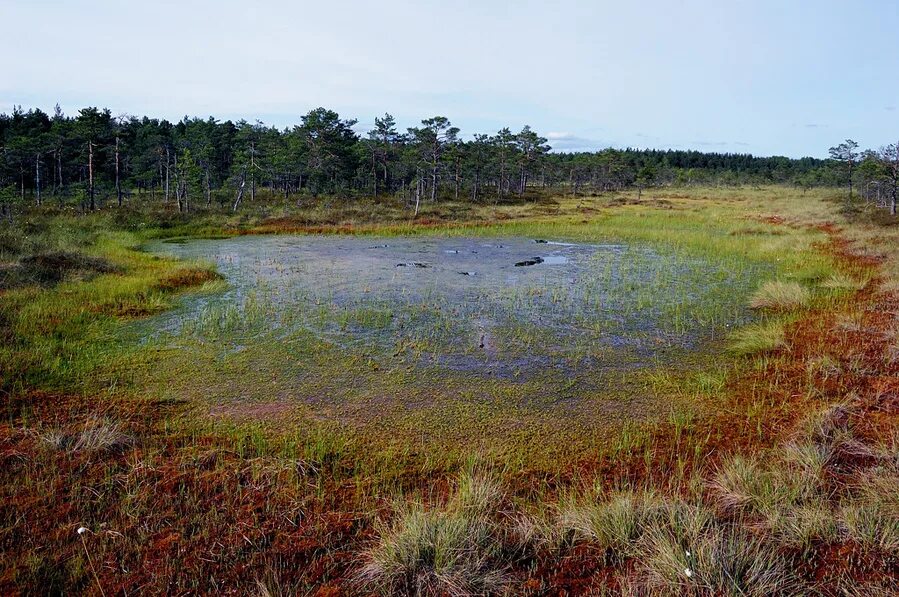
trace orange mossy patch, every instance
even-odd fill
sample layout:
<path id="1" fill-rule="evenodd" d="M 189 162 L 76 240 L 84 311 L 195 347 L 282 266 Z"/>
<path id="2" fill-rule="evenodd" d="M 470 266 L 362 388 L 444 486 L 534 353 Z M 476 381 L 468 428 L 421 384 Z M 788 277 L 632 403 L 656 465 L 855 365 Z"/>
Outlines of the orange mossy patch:
<path id="1" fill-rule="evenodd" d="M 14 593 L 29 587 L 70 592 L 97 591 L 75 529 L 83 525 L 101 585 L 107 594 L 139 592 L 244 593 L 257 591 L 257 580 L 286 590 L 316 588 L 319 594 L 355 594 L 361 589 L 351 581 L 358 554 L 373 538 L 371 510 L 384 509 L 386 500 L 365 496 L 365 485 L 352 478 L 333 478 L 319 466 L 302 466 L 297 461 L 258 453 L 250 446 L 239 456 L 230 438 L 207 434 L 186 434 L 164 424 L 186 408 L 182 403 L 141 401 L 24 391 L 8 398 L 0 429 L 0 593 Z M 723 395 L 683 429 L 663 422 L 649 439 L 648 460 L 640 447 L 633 453 L 574 463 L 556 479 L 542 472 L 513 470 L 504 479 L 515 496 L 524 499 L 546 486 L 548 499 L 578 479 L 592 479 L 610 489 L 625 480 L 638 487 L 647 482 L 673 493 L 673 473 L 679 466 L 689 474 L 706 475 L 726 454 L 763 452 L 790 438 L 809 411 L 837 402 L 850 401 L 855 432 L 870 444 L 889 439 L 899 416 L 899 361 L 884 359 L 899 308 L 899 295 L 879 292 L 873 273 L 879 257 L 855 254 L 834 226 L 820 227 L 831 236 L 827 247 L 847 272 L 872 274 L 872 282 L 835 308 L 861 314 L 852 330 L 839 327 L 836 312 L 819 309 L 806 312 L 786 329 L 786 345 L 756 369 L 746 369 L 728 381 Z M 633 561 L 613 566 L 591 546 L 579 545 L 562 558 L 550 554 L 518 563 L 510 572 L 512 594 L 582 594 L 602 588 L 616 590 L 619 577 L 633 572 Z M 846 542 L 815 545 L 802 564 L 801 575 L 831 588 L 839 574 L 857 581 L 885 581 L 896 576 L 896 564 Z M 39 436 L 47 428 L 67 429 L 96 414 L 112 417 L 139 441 L 122 452 L 81 454 L 50 450 Z M 447 495 L 446 471 L 410 467 L 397 482 L 407 493 L 422 492 L 426 499 L 439 501 Z M 185 268 L 159 284 L 163 291 L 195 286 L 216 278 L 209 270 Z M 286 414 L 277 403 L 255 406 L 275 416 Z M 834 366 L 810 368 L 809 361 L 826 355 Z M 359 228 L 320 227 L 320 232 L 359 232 Z M 249 413 L 222 408 L 218 414 L 244 416 Z M 865 465 L 849 460 L 848 467 Z"/>

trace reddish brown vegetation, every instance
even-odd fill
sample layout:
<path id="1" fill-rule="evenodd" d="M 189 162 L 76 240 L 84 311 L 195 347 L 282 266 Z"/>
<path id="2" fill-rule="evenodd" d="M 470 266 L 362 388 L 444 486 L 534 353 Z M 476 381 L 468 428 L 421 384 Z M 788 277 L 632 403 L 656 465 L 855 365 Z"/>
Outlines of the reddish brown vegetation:
<path id="1" fill-rule="evenodd" d="M 256 454 L 251 445 L 237 446 L 225 438 L 186 436 L 164 430 L 161 423 L 184 408 L 176 403 L 137 403 L 126 400 L 104 404 L 103 413 L 116 419 L 136 441 L 128 450 L 84 453 L 50 448 L 35 429 L 74 429 L 99 409 L 94 398 L 27 392 L 8 402 L 8 415 L 0 428 L 0 593 L 15 593 L 30 586 L 44 592 L 97 592 L 77 529 L 82 525 L 91 529 L 84 538 L 105 593 L 247 593 L 260 581 L 326 595 L 353 593 L 359 588 L 348 583 L 360 548 L 371 538 L 371 527 L 359 508 L 365 497 L 353 482 L 329 475 L 327 463 L 293 463 Z M 879 292 L 873 280 L 846 306 L 861 313 L 858 327 L 848 330 L 837 326 L 834 312 L 811 311 L 787 330 L 788 347 L 759 370 L 752 370 L 729 382 L 726 402 L 678 433 L 664 424 L 653 435 L 651 462 L 637 454 L 576 464 L 568 477 L 600 478 L 609 488 L 623 480 L 668 487 L 675 466 L 702 474 L 728 453 L 765 451 L 793 434 L 798 421 L 813 407 L 848 400 L 846 415 L 862 439 L 881 442 L 895 428 L 899 407 L 899 361 L 885 361 L 886 331 L 895 325 L 899 297 Z M 517 594 L 579 594 L 601 585 L 613 587 L 622 568 L 606 566 L 602 554 L 580 545 L 565 558 L 523 563 L 514 574 Z M 897 563 L 848 543 L 816 546 L 803 572 L 808 578 L 824 581 L 842 574 L 861 580 L 899 579 Z M 853 254 L 833 226 L 824 229 L 831 237 L 830 249 L 851 272 L 872 274 L 877 259 Z M 208 271 L 188 269 L 163 281 L 159 287 L 166 290 L 200 284 L 216 277 Z M 839 375 L 813 374 L 815 392 L 810 392 L 808 360 L 826 353 L 839 363 Z M 527 497 L 539 476 L 523 472 L 512 479 L 513 491 Z M 847 457 L 836 469 L 846 477 L 869 464 L 863 456 Z M 414 471 L 406 481 L 411 488 L 433 489 L 436 484 Z M 285 230 L 286 222 L 268 222 L 264 230 Z"/>
<path id="2" fill-rule="evenodd" d="M 198 286 L 210 281 L 221 279 L 221 276 L 212 270 L 199 268 L 183 268 L 161 279 L 156 286 L 157 290 L 169 291 Z"/>
<path id="3" fill-rule="evenodd" d="M 648 462 L 643 455 L 607 457 L 598 462 L 582 462 L 576 476 L 583 478 L 599 478 L 606 487 L 651 485 L 678 492 L 682 487 L 670 486 L 677 468 L 701 474 L 714 469 L 723 458 L 732 453 L 763 453 L 789 439 L 796 427 L 810 412 L 835 402 L 848 401 L 853 432 L 872 443 L 889 441 L 899 418 L 899 358 L 889 366 L 883 361 L 888 342 L 885 332 L 894 326 L 899 309 L 899 295 L 880 292 L 875 277 L 852 298 L 850 307 L 864 314 L 857 330 L 848 332 L 836 325 L 837 313 L 828 309 L 810 311 L 787 329 L 787 349 L 771 359 L 763 369 L 749 372 L 729 380 L 726 390 L 727 403 L 714 406 L 710 413 L 677 434 L 670 423 L 661 425 L 650 439 L 652 458 Z M 807 577 L 818 581 L 846 577 L 864 581 L 899 581 L 899 561 L 894 555 L 870 553 L 851 542 L 819 545 L 807 559 Z M 546 563 L 539 571 L 546 586 L 555 587 L 559 594 L 578 593 L 588 587 L 609 586 L 612 573 L 622 568 L 603 565 L 602 554 L 575 552 L 570 558 Z M 838 258 L 844 270 L 858 275 L 873 274 L 880 260 L 877 256 L 855 254 L 833 225 L 819 227 L 831 237 L 826 249 Z M 848 479 L 875 463 L 867 459 L 843 454 L 844 461 L 833 463 L 843 478 L 834 480 L 835 492 Z M 839 375 L 827 376 L 817 373 L 813 382 L 817 391 L 809 392 L 809 360 L 824 354 L 840 362 Z M 774 217 L 765 220 L 782 225 L 782 218 Z"/>

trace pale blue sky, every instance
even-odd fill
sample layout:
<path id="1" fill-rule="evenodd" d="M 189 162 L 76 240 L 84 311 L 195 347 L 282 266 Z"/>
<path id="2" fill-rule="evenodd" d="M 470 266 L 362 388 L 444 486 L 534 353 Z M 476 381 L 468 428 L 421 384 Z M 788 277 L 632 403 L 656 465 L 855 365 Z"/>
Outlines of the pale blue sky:
<path id="1" fill-rule="evenodd" d="M 177 120 L 183 115 L 255 119 L 280 126 L 294 124 L 307 111 L 322 104 L 367 126 L 375 116 L 390 111 L 404 128 L 434 114 L 446 115 L 467 134 L 530 124 L 561 150 L 627 146 L 824 156 L 828 147 L 850 136 L 864 147 L 876 147 L 899 139 L 899 3 L 895 0 L 809 0 L 489 1 L 258 1 L 0 0 L 0 111 L 10 112 L 14 104 L 51 110 L 57 101 L 67 113 L 89 104 L 110 108 L 114 113 L 145 114 Z"/>

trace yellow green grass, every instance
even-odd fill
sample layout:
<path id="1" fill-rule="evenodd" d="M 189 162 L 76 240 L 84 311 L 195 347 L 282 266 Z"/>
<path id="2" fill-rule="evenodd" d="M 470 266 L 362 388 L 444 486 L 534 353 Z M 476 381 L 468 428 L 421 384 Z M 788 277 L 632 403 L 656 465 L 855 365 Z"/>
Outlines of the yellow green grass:
<path id="1" fill-rule="evenodd" d="M 817 585 L 809 572 L 821 562 L 819 548 L 846 543 L 875 567 L 897 551 L 895 443 L 877 443 L 826 410 L 799 431 L 792 428 L 759 453 L 730 456 L 740 445 L 710 444 L 705 417 L 739 408 L 729 421 L 756 430 L 755 442 L 771 439 L 770 414 L 792 407 L 765 397 L 766 380 L 755 380 L 740 403 L 732 382 L 790 357 L 789 333 L 812 310 L 844 310 L 852 293 L 867 284 L 896 285 L 899 232 L 869 223 L 845 224 L 844 236 L 870 251 L 874 245 L 889 257 L 877 276 L 845 266 L 826 250 L 828 234 L 809 225 L 840 218 L 834 192 L 762 188 L 647 190 L 645 204 L 613 205 L 613 198 L 560 199 L 557 204 L 458 208 L 464 222 L 452 221 L 453 206 L 444 206 L 445 225 L 419 229 L 392 207 L 377 211 L 374 223 L 364 221 L 364 209 L 347 210 L 335 219 L 366 234 L 502 235 L 635 242 L 722 261 L 741 271 L 750 263 L 765 266 L 756 286 L 777 281 L 756 321 L 688 359 L 597 381 L 596 400 L 574 416 L 548 395 L 531 411 L 512 407 L 525 396 L 540 395 L 541 382 L 473 386 L 465 379 L 387 368 L 370 354 L 349 352 L 338 362 L 337 349 L 312 337 L 299 337 L 300 355 L 273 344 L 221 359 L 216 346 L 198 343 L 163 352 L 134 333 L 133 321 L 176 305 L 179 292 L 221 292 L 224 282 L 211 279 L 186 289 L 165 280 L 202 278 L 185 272 L 207 266 L 154 257 L 137 249 L 149 239 L 164 235 L 265 232 L 267 217 L 205 219 L 162 229 L 118 225 L 109 215 L 51 219 L 43 238 L 24 240 L 25 251 L 72 250 L 108 260 L 119 270 L 47 287 L 18 287 L 0 293 L 1 362 L 9 433 L 20 446 L 39 446 L 28 458 L 9 457 L 4 497 L 38 510 L 48 502 L 73 504 L 51 533 L 35 533 L 42 521 L 4 515 L 13 542 L 4 546 L 14 585 L 88 590 L 95 581 L 73 529 L 85 524 L 101 586 L 137 588 L 146 581 L 143 555 L 152 548 L 161 591 L 212 592 L 220 572 L 242 568 L 234 590 L 300 593 L 317 587 L 278 581 L 325 567 L 316 584 L 339 583 L 344 592 L 549 592 L 558 570 L 574 560 L 600 576 L 627 594 L 806 594 L 828 588 L 874 594 L 889 583 L 883 574 L 860 584 L 839 570 Z M 290 402 L 283 372 L 311 374 L 304 388 L 365 369 L 374 382 L 345 401 Z M 86 396 L 92 413 L 77 412 L 73 421 L 41 420 L 31 396 L 37 390 Z M 824 382 L 849 368 L 818 357 L 808 365 L 808 403 L 834 399 Z M 134 424 L 116 407 L 125 400 L 141 405 L 154 415 Z M 235 328 L 262 316 L 258 305 L 225 321 Z M 845 472 L 839 459 L 861 455 L 872 465 Z M 212 545 L 216 560 L 182 562 Z M 307 220 L 333 223 L 328 210 L 317 207 Z M 313 554 L 293 565 L 279 558 L 298 557 L 309 539 Z M 321 524 L 324 549 L 303 533 Z M 243 398 L 226 405 L 214 400 L 229 391 Z M 838 473 L 848 479 L 846 486 L 828 484 Z M 403 400 L 382 400 L 392 388 Z"/>

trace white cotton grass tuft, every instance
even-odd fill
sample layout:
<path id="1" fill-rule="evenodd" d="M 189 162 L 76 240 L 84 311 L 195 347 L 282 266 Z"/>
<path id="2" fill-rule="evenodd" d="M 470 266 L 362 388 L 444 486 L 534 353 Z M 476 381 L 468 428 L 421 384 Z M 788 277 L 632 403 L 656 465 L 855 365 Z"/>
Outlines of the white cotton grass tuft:
<path id="1" fill-rule="evenodd" d="M 686 568 L 684 569 L 684 573 L 688 578 L 692 578 L 693 574 L 693 572 L 690 568 Z"/>
<path id="2" fill-rule="evenodd" d="M 105 593 L 96 570 L 94 563 L 87 546 L 87 542 L 84 537 L 84 534 L 90 530 L 82 525 L 75 531 L 81 539 L 82 546 L 89 565 L 101 597 L 105 597 Z"/>

